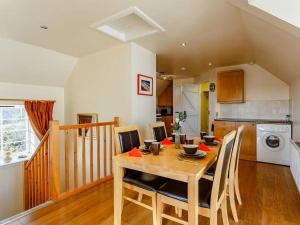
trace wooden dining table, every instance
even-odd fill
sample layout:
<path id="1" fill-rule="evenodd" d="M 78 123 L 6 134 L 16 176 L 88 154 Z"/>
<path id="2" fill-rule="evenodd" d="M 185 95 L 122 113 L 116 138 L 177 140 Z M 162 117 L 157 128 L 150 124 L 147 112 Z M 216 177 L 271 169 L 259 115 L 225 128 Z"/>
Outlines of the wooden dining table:
<path id="1" fill-rule="evenodd" d="M 135 170 L 168 178 L 188 183 L 188 225 L 198 225 L 198 181 L 205 173 L 208 168 L 215 162 L 217 154 L 220 147 L 220 143 L 216 146 L 210 146 L 206 156 L 204 158 L 195 160 L 189 159 L 178 158 L 180 149 L 176 149 L 174 145 L 165 145 L 158 155 L 148 154 L 142 154 L 142 157 L 132 157 L 125 153 L 114 156 L 113 160 L 114 166 L 114 225 L 121 225 L 122 201 L 122 191 L 123 169 L 126 168 Z M 198 143 L 199 140 L 194 140 Z"/>

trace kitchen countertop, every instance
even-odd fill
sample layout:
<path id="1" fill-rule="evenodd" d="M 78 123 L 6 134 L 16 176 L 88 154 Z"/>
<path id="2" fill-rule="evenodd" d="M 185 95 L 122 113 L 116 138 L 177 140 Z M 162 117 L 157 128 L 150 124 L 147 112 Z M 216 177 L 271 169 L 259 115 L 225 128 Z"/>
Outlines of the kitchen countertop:
<path id="1" fill-rule="evenodd" d="M 259 123 L 257 124 L 262 123 L 272 123 L 277 124 L 275 123 L 284 124 L 292 124 L 292 121 L 281 120 L 269 119 L 254 119 L 238 118 L 216 118 L 215 121 L 221 121 L 238 122 L 250 122 Z"/>

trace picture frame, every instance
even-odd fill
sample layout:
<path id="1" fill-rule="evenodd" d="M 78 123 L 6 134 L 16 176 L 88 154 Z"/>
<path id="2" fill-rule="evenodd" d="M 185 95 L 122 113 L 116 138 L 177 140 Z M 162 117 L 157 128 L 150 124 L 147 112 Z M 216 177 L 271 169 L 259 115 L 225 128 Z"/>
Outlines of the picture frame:
<path id="1" fill-rule="evenodd" d="M 140 74 L 137 74 L 137 94 L 140 95 L 149 96 L 153 96 L 153 77 L 148 76 Z"/>
<path id="2" fill-rule="evenodd" d="M 77 122 L 78 124 L 93 123 L 97 123 L 98 121 L 98 114 L 96 113 L 78 113 L 77 116 Z M 85 136 L 88 137 L 90 133 L 89 128 L 85 130 Z M 78 136 L 82 136 L 82 129 L 78 129 Z"/>

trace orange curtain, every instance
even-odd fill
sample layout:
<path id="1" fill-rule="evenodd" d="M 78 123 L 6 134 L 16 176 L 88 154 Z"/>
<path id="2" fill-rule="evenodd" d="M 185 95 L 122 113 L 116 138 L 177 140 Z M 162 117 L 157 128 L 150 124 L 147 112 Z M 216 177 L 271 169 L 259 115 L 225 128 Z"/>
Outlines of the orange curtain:
<path id="1" fill-rule="evenodd" d="M 53 112 L 54 102 L 52 101 L 25 101 L 24 103 L 25 109 L 28 115 L 31 124 L 38 138 L 41 140 L 48 130 L 49 128 L 49 123 L 53 118 Z"/>

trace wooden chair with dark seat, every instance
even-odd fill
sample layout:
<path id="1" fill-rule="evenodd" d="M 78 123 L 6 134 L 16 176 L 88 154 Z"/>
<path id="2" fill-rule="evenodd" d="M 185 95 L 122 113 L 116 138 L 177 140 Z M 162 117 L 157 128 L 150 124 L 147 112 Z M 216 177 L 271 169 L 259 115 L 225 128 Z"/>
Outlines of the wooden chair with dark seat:
<path id="1" fill-rule="evenodd" d="M 238 202 L 240 205 L 242 204 L 241 197 L 239 189 L 238 176 L 238 169 L 240 152 L 242 139 L 243 136 L 244 126 L 243 126 L 238 127 L 238 128 L 233 149 L 229 170 L 228 194 L 230 202 L 230 206 L 232 213 L 235 222 L 238 222 L 238 218 L 235 201 L 235 195 L 237 198 Z M 209 168 L 203 178 L 210 180 L 213 180 L 214 178 L 216 167 L 216 163 Z"/>
<path id="2" fill-rule="evenodd" d="M 150 129 L 151 137 L 159 142 L 160 142 L 166 138 L 167 138 L 167 134 L 165 126 L 165 123 L 163 122 L 157 122 L 155 123 L 151 123 L 150 125 Z"/>
<path id="3" fill-rule="evenodd" d="M 226 193 L 228 176 L 229 164 L 234 143 L 236 131 L 232 131 L 224 137 L 223 143 L 218 157 L 215 175 L 213 181 L 205 179 L 199 179 L 199 214 L 206 217 L 210 218 L 210 225 L 217 225 L 217 212 L 221 207 L 223 221 L 224 225 L 229 225 L 227 211 L 227 202 Z M 180 218 L 174 217 L 163 212 L 165 205 L 171 205 L 179 208 L 184 210 L 188 210 L 188 205 L 187 201 L 188 197 L 187 187 L 187 183 L 179 181 L 171 180 L 165 183 L 158 191 L 157 200 L 157 224 L 162 224 L 162 218 L 165 218 L 181 224 L 187 225 L 188 222 Z"/>
<path id="4" fill-rule="evenodd" d="M 153 224 L 156 225 L 156 192 L 166 181 L 166 179 L 161 177 L 133 170 L 127 169 L 123 171 L 123 188 L 133 191 L 139 194 L 137 199 L 132 198 L 123 194 L 123 201 L 126 200 L 139 205 L 148 209 L 152 211 L 153 217 Z M 114 129 L 116 150 L 116 154 L 119 154 L 127 152 L 131 150 L 135 147 L 139 148 L 140 144 L 140 134 L 137 125 L 130 125 L 132 126 L 116 127 Z M 143 195 L 150 196 L 152 204 L 151 206 L 147 204 L 143 203 Z"/>

